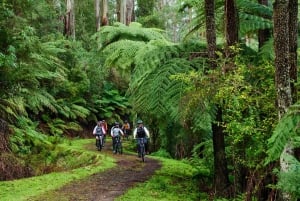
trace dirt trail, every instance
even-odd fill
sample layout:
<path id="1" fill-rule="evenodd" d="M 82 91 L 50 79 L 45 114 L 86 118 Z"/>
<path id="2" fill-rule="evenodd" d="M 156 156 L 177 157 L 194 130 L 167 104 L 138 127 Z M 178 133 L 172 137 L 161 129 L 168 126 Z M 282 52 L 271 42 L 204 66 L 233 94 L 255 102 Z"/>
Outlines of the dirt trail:
<path id="1" fill-rule="evenodd" d="M 96 174 L 82 180 L 77 181 L 67 185 L 51 194 L 52 194 L 51 198 L 46 195 L 41 197 L 40 200 L 57 201 L 111 201 L 115 198 L 123 194 L 130 188 L 140 182 L 143 182 L 150 178 L 154 173 L 157 170 L 161 167 L 160 163 L 156 160 L 151 159 L 147 157 L 145 163 L 142 163 L 140 158 L 135 155 L 131 155 L 125 154 L 121 155 L 117 154 L 112 154 L 111 144 L 106 144 L 102 152 L 109 155 L 114 157 L 117 161 L 117 166 L 104 172 Z M 88 149 L 92 150 L 96 150 L 94 144 L 88 146 Z"/>

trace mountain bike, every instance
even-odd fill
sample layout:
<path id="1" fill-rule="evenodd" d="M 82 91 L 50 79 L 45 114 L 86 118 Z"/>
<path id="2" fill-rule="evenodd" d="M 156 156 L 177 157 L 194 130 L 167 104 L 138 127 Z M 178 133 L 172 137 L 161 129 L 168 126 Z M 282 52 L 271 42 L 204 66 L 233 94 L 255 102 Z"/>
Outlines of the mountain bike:
<path id="1" fill-rule="evenodd" d="M 103 135 L 97 135 L 96 138 L 96 142 L 97 150 L 100 151 L 102 150 L 103 146 Z"/>
<path id="2" fill-rule="evenodd" d="M 146 139 L 144 138 L 140 138 L 136 139 L 138 140 L 138 153 L 139 157 L 141 157 L 142 162 L 145 162 L 145 145 Z"/>
<path id="3" fill-rule="evenodd" d="M 121 153 L 123 153 L 122 144 L 121 137 L 120 136 L 116 136 L 118 137 L 114 137 L 116 138 L 115 141 L 115 153 L 123 154 Z"/>

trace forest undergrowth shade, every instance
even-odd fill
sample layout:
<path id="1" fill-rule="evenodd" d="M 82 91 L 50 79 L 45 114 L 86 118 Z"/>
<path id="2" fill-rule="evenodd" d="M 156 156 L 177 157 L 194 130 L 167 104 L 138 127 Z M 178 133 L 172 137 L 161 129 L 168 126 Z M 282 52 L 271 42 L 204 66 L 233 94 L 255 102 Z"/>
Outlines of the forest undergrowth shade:
<path id="1" fill-rule="evenodd" d="M 86 144 L 91 143 L 91 140 L 85 140 L 75 140 L 71 142 L 71 143 L 67 141 L 63 144 L 61 144 L 62 151 L 71 154 L 64 159 L 68 160 L 72 158 L 74 160 L 70 160 L 70 164 L 68 164 L 68 161 L 62 161 L 65 163 L 65 167 L 72 167 L 75 159 L 78 163 L 78 161 L 84 161 L 86 166 L 81 163 L 82 167 L 75 169 L 69 169 L 65 171 L 60 172 L 56 172 L 35 177 L 27 178 L 22 179 L 13 181 L 4 181 L 0 182 L 0 195 L 1 201 L 7 201 L 16 200 L 20 201 L 25 200 L 43 193 L 47 191 L 57 189 L 70 182 L 76 180 L 80 179 L 93 174 L 99 172 L 103 171 L 114 166 L 114 161 L 112 158 L 89 151 L 84 148 Z"/>

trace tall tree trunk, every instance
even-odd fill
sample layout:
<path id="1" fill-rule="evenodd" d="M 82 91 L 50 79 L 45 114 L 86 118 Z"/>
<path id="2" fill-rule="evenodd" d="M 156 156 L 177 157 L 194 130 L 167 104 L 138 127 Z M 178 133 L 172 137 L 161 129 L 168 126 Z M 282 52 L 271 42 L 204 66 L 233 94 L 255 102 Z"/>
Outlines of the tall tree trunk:
<path id="1" fill-rule="evenodd" d="M 271 35 L 271 33 L 270 29 L 261 29 L 259 30 L 258 31 L 258 40 L 259 44 L 258 45 L 260 49 L 264 44 L 267 40 L 268 41 Z M 260 4 L 265 5 L 267 6 L 268 4 L 268 0 L 258 0 L 258 1 Z M 263 16 L 261 17 L 265 17 L 267 16 Z"/>
<path id="2" fill-rule="evenodd" d="M 223 129 L 220 122 L 223 122 L 222 117 L 222 110 L 219 106 L 216 117 L 216 123 L 212 124 L 213 138 L 214 162 L 214 187 L 217 195 L 226 197 L 229 196 L 229 178 L 228 173 L 226 156 L 225 149 L 225 138 Z M 205 0 L 206 25 L 206 32 L 207 44 L 209 63 L 211 68 L 216 68 L 216 37 L 215 14 L 215 0 Z"/>
<path id="3" fill-rule="evenodd" d="M 120 13 L 119 11 L 120 15 L 120 22 L 124 24 L 126 24 L 126 9 L 127 11 L 126 4 L 127 0 L 120 0 Z"/>
<path id="4" fill-rule="evenodd" d="M 95 0 L 95 17 L 96 29 L 97 33 L 100 29 L 100 25 L 101 24 L 100 20 L 101 22 L 100 17 L 100 0 Z"/>
<path id="5" fill-rule="evenodd" d="M 289 43 L 289 30 L 289 0 L 275 0 L 274 6 L 274 14 L 273 18 L 274 22 L 274 38 L 275 60 L 275 80 L 277 95 L 277 103 L 279 120 L 286 113 L 289 107 L 292 103 L 292 98 L 290 80 L 290 71 L 289 50 L 290 52 Z M 288 142 L 285 146 L 280 158 L 280 163 L 281 171 L 288 172 L 290 167 L 288 161 L 286 161 L 286 155 L 293 155 L 293 148 L 291 142 Z M 292 200 L 292 196 L 286 192 L 282 192 L 283 200 L 287 201 Z"/>
<path id="6" fill-rule="evenodd" d="M 108 0 L 102 0 L 101 3 L 100 8 L 101 6 L 101 26 L 105 26 L 109 24 L 108 15 Z"/>
<path id="7" fill-rule="evenodd" d="M 74 41 L 75 39 L 75 15 L 74 4 L 74 0 L 66 0 L 66 9 L 67 7 L 65 18 L 65 26 L 64 33 L 67 37 L 71 37 Z"/>
<path id="8" fill-rule="evenodd" d="M 235 0 L 225 0 L 225 32 L 226 42 L 227 46 L 231 46 L 235 45 L 238 41 L 238 22 L 237 11 L 236 7 Z"/>
<path id="9" fill-rule="evenodd" d="M 297 89 L 296 85 L 297 81 L 297 46 L 298 26 L 298 17 L 297 19 L 298 13 L 298 1 L 296 0 L 289 0 L 288 8 L 289 12 L 289 32 L 288 30 L 289 36 L 289 51 L 290 69 L 291 89 L 292 99 L 292 103 L 296 103 L 297 101 Z"/>
<path id="10" fill-rule="evenodd" d="M 208 57 L 210 61 L 210 64 L 211 68 L 215 68 L 216 66 L 216 61 L 215 63 L 216 55 L 216 34 L 215 15 L 215 1 L 213 0 L 205 0 L 205 4 L 206 22 L 206 35 L 208 51 Z"/>
<path id="11" fill-rule="evenodd" d="M 213 139 L 214 161 L 214 185 L 216 192 L 217 195 L 220 196 L 229 197 L 230 195 L 229 187 L 230 185 L 228 174 L 226 155 L 225 150 L 224 133 L 223 129 L 221 125 L 223 121 L 222 116 L 222 110 L 219 106 L 218 109 L 216 117 L 216 122 L 218 123 L 214 123 L 212 127 L 213 135 Z"/>
<path id="12" fill-rule="evenodd" d="M 126 15 L 125 13 L 126 17 L 126 25 L 128 25 L 132 22 L 134 7 L 134 0 L 127 0 L 126 3 Z"/>

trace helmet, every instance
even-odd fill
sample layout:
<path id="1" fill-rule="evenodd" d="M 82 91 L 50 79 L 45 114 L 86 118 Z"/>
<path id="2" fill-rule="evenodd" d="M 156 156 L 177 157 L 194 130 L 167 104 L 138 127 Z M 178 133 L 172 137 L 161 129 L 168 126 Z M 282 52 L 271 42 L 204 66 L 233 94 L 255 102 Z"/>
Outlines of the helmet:
<path id="1" fill-rule="evenodd" d="M 119 126 L 119 123 L 117 122 L 113 123 L 116 125 L 114 126 Z"/>
<path id="2" fill-rule="evenodd" d="M 138 120 L 137 123 L 138 124 L 142 124 L 144 122 L 142 120 Z"/>

